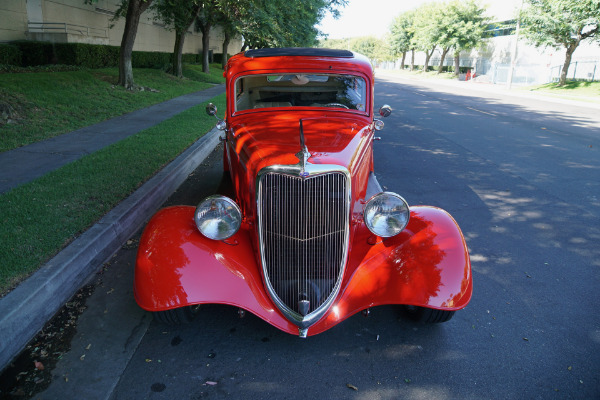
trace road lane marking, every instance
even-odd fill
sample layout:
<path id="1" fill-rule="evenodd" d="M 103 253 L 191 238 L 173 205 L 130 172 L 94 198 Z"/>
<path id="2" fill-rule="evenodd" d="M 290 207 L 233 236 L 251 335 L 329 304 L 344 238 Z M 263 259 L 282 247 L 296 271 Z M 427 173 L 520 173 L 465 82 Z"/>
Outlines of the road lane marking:
<path id="1" fill-rule="evenodd" d="M 496 114 L 483 111 L 473 108 L 469 107 L 465 107 L 468 109 L 479 112 L 485 114 L 493 116 L 497 116 Z"/>

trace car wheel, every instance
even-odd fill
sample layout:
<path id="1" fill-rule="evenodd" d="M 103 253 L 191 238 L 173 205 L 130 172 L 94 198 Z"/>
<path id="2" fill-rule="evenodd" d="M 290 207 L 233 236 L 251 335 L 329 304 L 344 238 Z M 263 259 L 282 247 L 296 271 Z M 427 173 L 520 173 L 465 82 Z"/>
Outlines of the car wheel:
<path id="1" fill-rule="evenodd" d="M 153 313 L 154 319 L 158 322 L 165 324 L 172 325 L 179 325 L 186 324 L 192 321 L 200 306 L 189 306 L 163 311 L 155 312 Z"/>
<path id="2" fill-rule="evenodd" d="M 427 323 L 440 323 L 449 321 L 454 315 L 455 311 L 440 310 L 421 307 L 415 306 L 410 306 L 408 305 L 403 307 L 405 314 L 411 319 L 418 322 Z"/>

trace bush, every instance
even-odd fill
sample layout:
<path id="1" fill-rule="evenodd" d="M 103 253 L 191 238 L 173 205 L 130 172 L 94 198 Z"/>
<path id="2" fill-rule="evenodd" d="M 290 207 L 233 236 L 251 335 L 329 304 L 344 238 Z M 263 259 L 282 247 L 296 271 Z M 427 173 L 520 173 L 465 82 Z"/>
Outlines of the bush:
<path id="1" fill-rule="evenodd" d="M 57 61 L 62 64 L 80 66 L 90 68 L 94 68 L 113 67 L 118 65 L 119 47 L 76 43 L 61 43 L 54 46 Z"/>
<path id="2" fill-rule="evenodd" d="M 145 68 L 164 69 L 167 65 L 171 64 L 171 53 L 153 52 L 132 51 L 132 66 L 135 68 Z"/>
<path id="3" fill-rule="evenodd" d="M 21 65 L 26 67 L 31 66 L 44 65 L 58 63 L 54 55 L 53 44 L 48 42 L 24 41 L 16 41 L 10 43 L 18 47 L 22 54 L 21 61 Z"/>
<path id="4" fill-rule="evenodd" d="M 7 44 L 0 44 L 0 64 L 6 65 L 10 65 L 21 66 L 21 56 L 22 58 L 21 52 L 18 47 L 13 45 Z"/>
<path id="5" fill-rule="evenodd" d="M 120 48 L 115 46 L 98 45 L 79 43 L 59 43 L 24 41 L 16 41 L 6 45 L 0 45 L 0 65 L 13 65 L 21 67 L 25 67 L 55 64 L 71 65 L 89 68 L 101 68 L 118 66 Z M 169 69 L 172 63 L 172 53 L 132 51 L 132 67 L 139 68 Z M 199 63 L 202 55 L 196 54 L 182 54 L 182 61 L 188 63 Z"/>

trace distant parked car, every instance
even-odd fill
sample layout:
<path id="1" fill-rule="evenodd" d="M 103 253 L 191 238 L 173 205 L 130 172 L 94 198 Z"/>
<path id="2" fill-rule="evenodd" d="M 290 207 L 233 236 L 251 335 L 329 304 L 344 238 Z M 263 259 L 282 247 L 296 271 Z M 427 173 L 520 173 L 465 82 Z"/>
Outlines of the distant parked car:
<path id="1" fill-rule="evenodd" d="M 366 57 L 347 51 L 322 49 L 281 48 L 250 50 L 232 57 L 226 67 L 227 109 L 225 119 L 218 124 L 225 132 L 224 167 L 230 174 L 235 193 L 232 198 L 219 195 L 208 196 L 197 207 L 178 206 L 162 209 L 148 223 L 140 242 L 135 271 L 135 299 L 143 309 L 154 312 L 158 320 L 174 323 L 189 321 L 200 304 L 215 303 L 231 305 L 252 313 L 281 330 L 304 337 L 321 333 L 356 313 L 383 304 L 401 304 L 412 317 L 427 322 L 443 322 L 468 304 L 472 293 L 472 277 L 468 251 L 461 231 L 450 215 L 439 208 L 424 206 L 410 207 L 400 195 L 382 190 L 374 174 L 373 144 L 375 132 L 383 127 L 383 122 L 374 118 L 374 81 L 372 68 Z M 391 108 L 384 105 L 378 113 L 388 117 Z M 213 105 L 206 109 L 212 115 L 218 113 Z"/>

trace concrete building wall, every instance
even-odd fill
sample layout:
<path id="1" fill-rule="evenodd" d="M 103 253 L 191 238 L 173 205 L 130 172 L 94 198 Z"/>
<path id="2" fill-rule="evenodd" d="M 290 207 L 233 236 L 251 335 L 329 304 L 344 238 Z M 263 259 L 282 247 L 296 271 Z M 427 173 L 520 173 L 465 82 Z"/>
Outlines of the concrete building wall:
<path id="1" fill-rule="evenodd" d="M 25 34 L 27 30 L 27 17 L 26 2 L 23 0 L 2 0 L 0 3 L 0 41 L 21 40 L 27 39 L 26 38 Z"/>
<path id="2" fill-rule="evenodd" d="M 99 0 L 92 4 L 87 4 L 82 0 L 0 0 L 0 42 L 19 40 L 36 40 L 62 42 L 74 42 L 120 46 L 125 23 L 124 18 L 115 21 L 111 21 L 120 4 L 120 0 Z M 134 51 L 149 51 L 172 52 L 175 41 L 175 33 L 165 28 L 161 23 L 154 20 L 154 13 L 147 11 L 141 17 L 134 47 Z M 202 49 L 202 34 L 189 30 L 185 39 L 183 53 L 199 54 Z M 222 31 L 218 26 L 211 30 L 209 48 L 215 53 L 221 53 L 223 37 Z M 230 54 L 238 52 L 242 45 L 241 38 L 231 41 L 228 49 Z"/>

